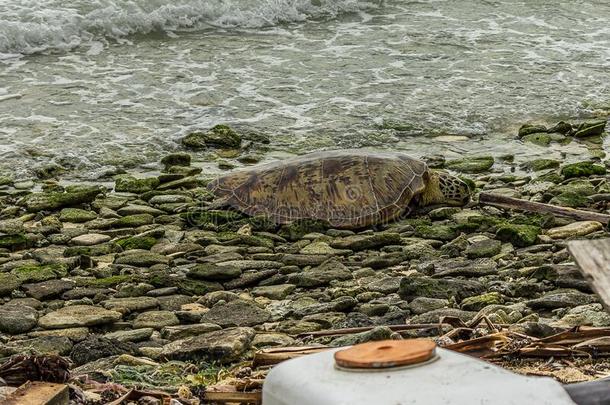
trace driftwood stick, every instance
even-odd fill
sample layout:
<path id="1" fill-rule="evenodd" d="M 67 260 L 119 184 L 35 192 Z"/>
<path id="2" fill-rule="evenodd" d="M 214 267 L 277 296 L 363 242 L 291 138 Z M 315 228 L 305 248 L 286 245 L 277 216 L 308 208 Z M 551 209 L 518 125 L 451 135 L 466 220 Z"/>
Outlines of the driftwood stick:
<path id="1" fill-rule="evenodd" d="M 494 206 L 507 209 L 513 209 L 539 213 L 549 213 L 561 216 L 569 217 L 580 220 L 586 220 L 597 221 L 607 225 L 610 221 L 610 215 L 589 211 L 557 206 L 548 204 L 517 199 L 490 193 L 480 193 L 479 198 L 479 203 L 481 204 Z"/>

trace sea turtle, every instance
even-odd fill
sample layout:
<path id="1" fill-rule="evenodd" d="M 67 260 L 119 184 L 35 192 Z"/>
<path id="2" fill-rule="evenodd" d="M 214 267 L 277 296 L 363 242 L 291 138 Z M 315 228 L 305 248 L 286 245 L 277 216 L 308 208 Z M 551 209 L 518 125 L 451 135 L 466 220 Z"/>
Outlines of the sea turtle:
<path id="1" fill-rule="evenodd" d="M 309 219 L 326 221 L 331 227 L 353 229 L 388 222 L 411 212 L 411 207 L 438 204 L 460 206 L 469 202 L 470 194 L 468 186 L 461 180 L 445 172 L 431 170 L 425 163 L 402 153 L 355 150 L 318 152 L 230 173 L 216 179 L 208 184 L 208 188 L 219 199 L 215 205 L 225 205 L 251 216 L 263 216 L 278 224 L 286 224 L 296 220 Z"/>

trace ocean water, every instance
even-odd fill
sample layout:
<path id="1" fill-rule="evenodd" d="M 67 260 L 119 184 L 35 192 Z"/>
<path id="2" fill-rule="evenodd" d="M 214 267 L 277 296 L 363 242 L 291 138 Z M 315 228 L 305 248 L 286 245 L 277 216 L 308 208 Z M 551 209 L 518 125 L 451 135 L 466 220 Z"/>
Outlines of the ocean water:
<path id="1" fill-rule="evenodd" d="M 73 170 L 74 177 L 95 178 L 118 167 L 147 165 L 179 147 L 179 139 L 192 129 L 204 129 L 223 122 L 244 130 L 266 133 L 272 140 L 267 158 L 322 149 L 361 147 L 406 151 L 417 156 L 439 153 L 452 157 L 467 154 L 515 154 L 518 161 L 540 155 L 573 158 L 587 156 L 587 148 L 576 143 L 548 148 L 522 144 L 514 138 L 517 127 L 524 122 L 547 122 L 588 116 L 598 110 L 610 109 L 610 3 L 604 0 L 560 2 L 553 1 L 435 0 L 420 1 L 382 0 L 3 0 L 0 4 L 0 172 L 11 172 L 17 177 L 28 177 L 36 167 L 53 162 Z"/>

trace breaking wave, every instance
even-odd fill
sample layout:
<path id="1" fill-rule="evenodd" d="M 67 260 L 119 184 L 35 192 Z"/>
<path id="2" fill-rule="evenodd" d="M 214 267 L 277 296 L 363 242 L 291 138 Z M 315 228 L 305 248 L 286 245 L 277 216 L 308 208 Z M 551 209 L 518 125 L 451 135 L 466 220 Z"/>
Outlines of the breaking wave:
<path id="1" fill-rule="evenodd" d="M 334 18 L 341 14 L 360 11 L 374 5 L 361 0 L 75 0 L 67 2 L 63 0 L 5 0 L 0 3 L 0 54 L 28 54 L 46 51 L 64 51 L 96 41 L 115 40 L 138 34 L 143 35 L 153 32 L 170 33 L 181 30 L 193 30 L 212 27 L 232 27 L 255 28 L 322 18 Z"/>

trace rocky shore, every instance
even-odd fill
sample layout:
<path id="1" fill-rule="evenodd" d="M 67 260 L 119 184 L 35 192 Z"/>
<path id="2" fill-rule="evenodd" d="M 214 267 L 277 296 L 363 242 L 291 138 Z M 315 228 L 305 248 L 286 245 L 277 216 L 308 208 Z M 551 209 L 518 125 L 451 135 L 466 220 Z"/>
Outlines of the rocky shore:
<path id="1" fill-rule="evenodd" d="M 73 374 L 130 385 L 178 390 L 182 386 L 193 392 L 218 379 L 218 373 L 248 358 L 256 349 L 317 343 L 339 346 L 377 339 L 401 338 L 431 331 L 396 333 L 385 326 L 408 323 L 435 323 L 447 315 L 467 321 L 484 313 L 490 320 L 531 336 L 545 336 L 575 325 L 610 326 L 610 319 L 571 260 L 566 248 L 567 239 L 608 237 L 610 233 L 601 223 L 504 210 L 477 205 L 476 193 L 482 191 L 563 206 L 607 212 L 610 199 L 610 177 L 603 156 L 570 164 L 545 158 L 516 164 L 509 157 L 475 156 L 451 161 L 439 156 L 426 158 L 432 167 L 449 169 L 464 176 L 475 192 L 475 200 L 465 208 L 439 207 L 373 230 L 354 231 L 330 229 L 320 223 L 303 221 L 278 228 L 259 218 L 248 218 L 234 212 L 207 209 L 212 197 L 205 187 L 210 178 L 191 163 L 191 155 L 183 151 L 163 158 L 161 175 L 117 175 L 113 187 L 92 184 L 63 186 L 55 181 L 16 183 L 3 178 L 0 200 L 0 359 L 26 353 L 57 353 L 73 361 Z M 576 138 L 593 143 L 604 135 L 605 120 L 582 124 L 561 123 L 553 127 L 525 126 L 518 132 L 525 142 L 562 142 Z M 185 148 L 217 148 L 225 156 L 240 157 L 242 163 L 256 163 L 253 152 L 239 154 L 245 140 L 228 127 L 218 127 L 208 132 L 190 134 L 184 141 Z M 313 339 L 305 334 L 324 329 L 375 326 L 370 332 Z M 88 403 L 104 403 L 102 395 L 88 393 Z M 249 141 L 263 145 L 263 139 Z"/>

